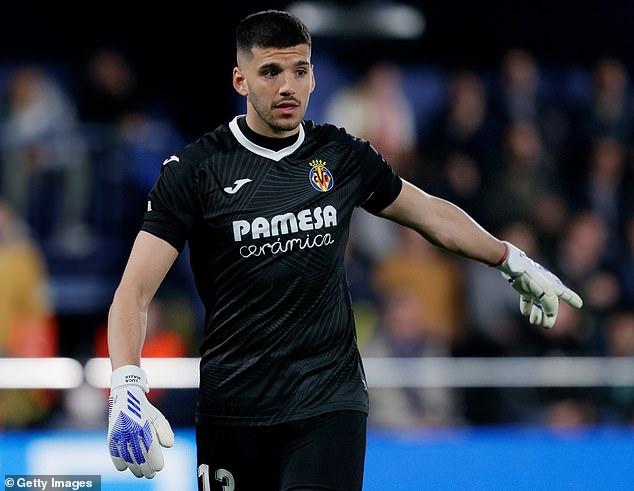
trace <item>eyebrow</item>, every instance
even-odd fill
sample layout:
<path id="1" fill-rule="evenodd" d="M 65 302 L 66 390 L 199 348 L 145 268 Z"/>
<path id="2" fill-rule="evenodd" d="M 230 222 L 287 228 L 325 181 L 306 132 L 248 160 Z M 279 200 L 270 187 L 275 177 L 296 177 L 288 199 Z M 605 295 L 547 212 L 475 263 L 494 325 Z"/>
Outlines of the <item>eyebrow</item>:
<path id="1" fill-rule="evenodd" d="M 281 65 L 278 63 L 272 62 L 270 62 L 260 66 L 258 70 L 261 71 L 269 68 L 280 69 L 281 69 Z M 302 66 L 310 65 L 309 61 L 304 60 L 300 60 L 294 64 L 295 67 Z"/>

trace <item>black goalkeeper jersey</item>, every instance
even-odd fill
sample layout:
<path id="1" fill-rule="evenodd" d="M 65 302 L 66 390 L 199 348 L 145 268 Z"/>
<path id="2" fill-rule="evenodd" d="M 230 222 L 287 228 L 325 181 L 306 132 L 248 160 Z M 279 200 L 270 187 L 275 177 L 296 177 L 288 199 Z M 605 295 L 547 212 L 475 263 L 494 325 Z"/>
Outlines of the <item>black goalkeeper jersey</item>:
<path id="1" fill-rule="evenodd" d="M 376 213 L 391 203 L 401 191 L 402 181 L 368 142 L 358 139 L 334 126 L 303 122 L 294 144 L 276 151 L 254 144 L 241 130 L 236 119 L 219 127 L 164 161 L 159 178 L 149 194 L 142 229 L 168 242 L 180 251 L 189 242 L 191 266 L 206 313 L 204 336 L 201 346 L 200 383 L 197 417 L 244 425 L 268 425 L 343 409 L 368 411 L 367 387 L 357 343 L 350 296 L 343 264 L 351 214 L 357 205 Z"/>

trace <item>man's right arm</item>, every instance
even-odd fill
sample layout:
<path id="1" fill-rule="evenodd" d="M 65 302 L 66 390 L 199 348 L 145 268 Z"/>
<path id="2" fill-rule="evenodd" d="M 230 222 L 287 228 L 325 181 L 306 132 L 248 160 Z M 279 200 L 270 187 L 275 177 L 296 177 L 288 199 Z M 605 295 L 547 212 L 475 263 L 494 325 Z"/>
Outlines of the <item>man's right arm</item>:
<path id="1" fill-rule="evenodd" d="M 197 191 L 198 187 L 198 177 L 194 166 L 182 156 L 174 155 L 164 161 L 159 178 L 149 193 L 141 231 L 136 239 L 109 312 L 108 327 L 108 346 L 112 366 L 110 395 L 108 405 L 108 448 L 115 468 L 120 471 L 128 469 L 137 477 L 151 478 L 165 466 L 161 447 L 171 447 L 174 443 L 174 435 L 167 420 L 161 412 L 148 401 L 146 395 L 150 390 L 146 372 L 140 367 L 142 347 L 145 339 L 147 308 L 164 278 L 188 239 L 195 219 L 199 214 Z"/>
<path id="2" fill-rule="evenodd" d="M 112 368 L 108 415 L 108 447 L 115 468 L 121 472 L 128 468 L 137 477 L 151 478 L 164 467 L 164 459 L 160 447 L 171 447 L 174 442 L 174 435 L 168 422 L 159 410 L 149 403 L 145 394 L 150 391 L 146 375 L 140 367 L 140 355 L 145 336 L 147 309 L 158 288 L 178 255 L 178 251 L 168 242 L 142 230 L 136 238 L 119 286 L 115 293 L 108 320 L 108 343 Z"/>
<path id="3" fill-rule="evenodd" d="M 109 353 L 113 371 L 120 367 L 127 365 L 133 365 L 140 366 L 140 355 L 145 336 L 146 316 L 148 306 L 167 273 L 178 255 L 178 251 L 167 242 L 145 231 L 141 231 L 135 241 L 120 283 L 115 293 L 108 317 L 108 341 Z"/>

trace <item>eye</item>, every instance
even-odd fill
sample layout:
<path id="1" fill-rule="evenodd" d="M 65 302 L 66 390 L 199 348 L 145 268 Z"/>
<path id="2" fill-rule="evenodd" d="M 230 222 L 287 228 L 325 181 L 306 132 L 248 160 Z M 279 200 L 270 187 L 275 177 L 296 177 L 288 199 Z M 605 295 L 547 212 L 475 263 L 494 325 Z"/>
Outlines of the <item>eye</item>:
<path id="1" fill-rule="evenodd" d="M 277 70 L 273 68 L 267 68 L 262 71 L 262 74 L 266 77 L 270 77 L 270 78 L 274 77 L 279 73 L 278 70 Z"/>
<path id="2" fill-rule="evenodd" d="M 301 77 L 303 77 L 308 74 L 308 70 L 304 68 L 299 68 L 297 71 L 297 75 Z"/>

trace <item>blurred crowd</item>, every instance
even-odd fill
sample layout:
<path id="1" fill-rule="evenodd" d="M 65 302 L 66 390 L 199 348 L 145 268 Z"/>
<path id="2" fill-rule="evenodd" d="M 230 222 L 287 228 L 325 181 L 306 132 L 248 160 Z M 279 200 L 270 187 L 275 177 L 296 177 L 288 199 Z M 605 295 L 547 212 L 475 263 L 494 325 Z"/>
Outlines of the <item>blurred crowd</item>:
<path id="1" fill-rule="evenodd" d="M 634 112 L 628 69 L 618 59 L 604 58 L 588 69 L 543 68 L 528 51 L 512 50 L 501 61 L 499 69 L 487 71 L 427 69 L 441 80 L 432 105 L 417 106 L 412 97 L 424 91 L 406 69 L 381 62 L 333 92 L 322 108 L 324 119 L 372 142 L 400 175 L 426 191 L 456 203 L 492 233 L 517 245 L 558 275 L 585 299 L 584 309 L 576 312 L 562 304 L 557 324 L 553 330 L 537 330 L 519 315 L 519 298 L 494 269 L 443 253 L 414 232 L 359 210 L 354 217 L 347 255 L 348 278 L 354 303 L 360 349 L 364 356 L 424 357 L 465 356 L 634 356 Z M 105 328 L 108 306 L 142 216 L 145 195 L 158 175 L 160 163 L 191 138 L 181 135 L 159 101 L 148 100 L 133 68 L 120 53 L 108 50 L 97 52 L 80 74 L 42 65 L 9 67 L 0 84 L 0 356 L 72 356 L 80 360 L 107 355 Z M 587 389 L 372 389 L 370 422 L 379 427 L 420 427 L 477 424 L 523 423 L 570 427 L 602 423 L 634 424 L 634 388 L 599 388 Z M 196 356 L 202 321 L 185 258 L 180 259 L 151 308 L 144 356 Z M 84 386 L 72 391 L 0 390 L 0 428 L 43 425 L 76 426 L 103 425 L 105 392 Z M 154 401 L 176 425 L 192 423 L 193 392 L 152 391 Z"/>

